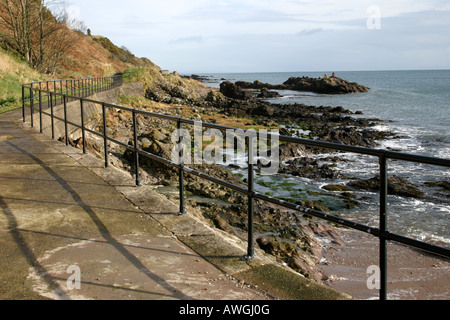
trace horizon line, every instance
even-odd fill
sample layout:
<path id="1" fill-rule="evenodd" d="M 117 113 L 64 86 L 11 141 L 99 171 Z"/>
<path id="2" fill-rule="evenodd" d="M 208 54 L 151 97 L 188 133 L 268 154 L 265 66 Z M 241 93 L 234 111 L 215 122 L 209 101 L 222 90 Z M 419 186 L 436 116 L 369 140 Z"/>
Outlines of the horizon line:
<path id="1" fill-rule="evenodd" d="M 176 71 L 179 73 L 184 75 L 191 74 L 231 74 L 257 74 L 280 73 L 328 73 L 337 72 L 335 73 L 342 72 L 382 72 L 405 71 L 450 71 L 450 68 L 446 69 L 442 69 L 438 68 L 435 69 L 431 68 L 427 68 L 425 69 L 385 69 L 363 70 L 339 70 L 331 71 L 327 70 L 303 71 L 238 71 L 213 71 L 191 72 L 182 72 Z"/>

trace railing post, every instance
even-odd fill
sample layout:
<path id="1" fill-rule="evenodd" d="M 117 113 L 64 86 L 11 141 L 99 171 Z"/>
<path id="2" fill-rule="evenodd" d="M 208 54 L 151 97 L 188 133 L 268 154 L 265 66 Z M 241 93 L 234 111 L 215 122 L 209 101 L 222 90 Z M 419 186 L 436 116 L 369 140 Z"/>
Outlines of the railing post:
<path id="1" fill-rule="evenodd" d="M 387 230 L 387 193 L 388 188 L 387 171 L 387 160 L 385 156 L 381 156 L 380 159 L 380 215 L 379 219 L 380 229 L 381 233 L 379 238 L 380 242 L 379 246 L 380 254 L 379 258 L 380 268 L 380 300 L 387 300 L 387 241 L 385 237 L 385 234 Z"/>
<path id="2" fill-rule="evenodd" d="M 54 104 L 56 107 L 57 103 L 57 94 L 56 96 L 57 90 L 56 81 L 57 80 L 53 81 L 54 89 L 53 87 L 54 91 L 55 95 L 54 94 L 55 100 L 55 104 Z"/>
<path id="3" fill-rule="evenodd" d="M 53 98 L 53 93 L 50 92 L 50 102 L 51 120 L 51 126 L 52 140 L 56 139 L 55 138 L 54 118 Z"/>
<path id="4" fill-rule="evenodd" d="M 25 124 L 26 119 L 25 118 L 25 88 L 22 84 L 22 113 L 23 121 Z"/>
<path id="5" fill-rule="evenodd" d="M 86 141 L 85 132 L 84 115 L 84 105 L 83 100 L 84 99 L 80 98 L 80 103 L 81 121 L 82 134 L 83 150 L 83 154 L 86 154 Z"/>
<path id="6" fill-rule="evenodd" d="M 107 137 L 107 133 L 106 114 L 106 107 L 105 103 L 102 103 L 102 108 L 103 124 L 103 128 L 104 148 L 105 168 L 108 168 L 109 164 L 108 163 L 108 156 Z"/>
<path id="7" fill-rule="evenodd" d="M 33 88 L 33 84 L 31 84 L 30 87 L 30 107 L 31 125 L 32 129 L 34 126 L 34 118 L 33 120 L 34 114 L 34 99 Z"/>
<path id="8" fill-rule="evenodd" d="M 42 96 L 41 85 L 41 81 L 39 84 L 39 119 L 40 127 L 40 131 L 41 135 L 43 133 L 42 122 Z"/>
<path id="9" fill-rule="evenodd" d="M 185 206 L 185 201 L 184 182 L 184 170 L 183 168 L 184 164 L 183 165 L 184 150 L 182 146 L 181 148 L 182 138 L 183 140 L 181 133 L 181 124 L 182 126 L 181 120 L 178 120 L 177 124 L 178 138 L 178 143 L 180 147 L 180 152 L 179 157 L 180 157 L 179 178 L 179 204 L 180 210 L 179 215 L 183 215 L 186 213 Z"/>
<path id="10" fill-rule="evenodd" d="M 62 80 L 59 81 L 60 85 L 60 93 L 62 94 L 63 89 L 62 88 Z M 62 103 L 64 103 L 64 99 L 61 95 L 60 98 L 61 96 L 60 101 Z"/>
<path id="11" fill-rule="evenodd" d="M 135 178 L 136 186 L 140 186 L 139 164 L 138 142 L 137 135 L 137 122 L 135 109 L 134 108 L 132 112 L 133 124 L 133 137 L 135 153 Z"/>
<path id="12" fill-rule="evenodd" d="M 254 249 L 253 238 L 254 234 L 253 229 L 253 224 L 254 202 L 254 155 L 254 144 L 253 137 L 249 136 L 247 137 L 248 143 L 248 176 L 247 180 L 248 186 L 248 247 L 246 259 L 249 260 L 254 258 Z"/>
<path id="13" fill-rule="evenodd" d="M 66 96 L 65 95 L 62 97 L 63 101 L 64 115 L 64 119 L 65 137 L 65 144 L 66 146 L 69 145 L 68 134 L 68 126 L 67 113 L 67 109 Z"/>

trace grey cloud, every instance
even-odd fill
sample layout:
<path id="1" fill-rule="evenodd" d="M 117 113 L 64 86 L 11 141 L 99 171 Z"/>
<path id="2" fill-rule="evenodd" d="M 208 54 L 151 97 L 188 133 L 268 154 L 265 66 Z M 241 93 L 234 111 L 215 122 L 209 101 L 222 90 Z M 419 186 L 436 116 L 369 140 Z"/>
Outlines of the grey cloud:
<path id="1" fill-rule="evenodd" d="M 220 20 L 236 22 L 275 22 L 298 21 L 301 19 L 298 15 L 291 14 L 278 11 L 260 9 L 241 3 L 232 3 L 234 4 L 222 5 L 212 5 L 186 13 L 177 17 L 178 19 L 185 20 Z"/>
<path id="2" fill-rule="evenodd" d="M 204 40 L 202 36 L 193 36 L 189 37 L 182 37 L 175 39 L 169 41 L 169 44 L 189 43 L 202 43 L 203 41 Z"/>
<path id="3" fill-rule="evenodd" d="M 296 35 L 301 36 L 308 36 L 325 31 L 323 28 L 316 28 L 312 29 L 304 29 L 296 33 Z"/>

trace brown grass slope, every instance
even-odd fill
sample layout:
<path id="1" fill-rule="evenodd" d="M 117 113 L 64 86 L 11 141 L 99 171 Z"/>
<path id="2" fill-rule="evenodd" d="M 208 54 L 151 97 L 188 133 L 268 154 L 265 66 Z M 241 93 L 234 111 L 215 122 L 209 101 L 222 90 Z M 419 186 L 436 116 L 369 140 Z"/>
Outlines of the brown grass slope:
<path id="1" fill-rule="evenodd" d="M 59 78 L 82 78 L 89 77 L 108 76 L 118 72 L 122 72 L 129 68 L 145 66 L 149 60 L 145 58 L 138 58 L 131 54 L 126 49 L 120 48 L 113 44 L 108 38 L 100 36 L 89 36 L 73 30 L 74 36 L 74 42 L 72 46 L 66 54 L 56 75 Z"/>

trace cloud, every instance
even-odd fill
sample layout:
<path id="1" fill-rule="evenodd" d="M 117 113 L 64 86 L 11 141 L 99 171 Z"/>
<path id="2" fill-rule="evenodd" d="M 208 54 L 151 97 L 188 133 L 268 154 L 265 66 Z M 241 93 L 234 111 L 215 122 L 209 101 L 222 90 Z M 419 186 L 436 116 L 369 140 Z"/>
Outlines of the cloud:
<path id="1" fill-rule="evenodd" d="M 119 45 L 123 45 L 139 56 L 145 56 L 167 68 L 182 71 L 185 67 L 193 71 L 220 68 L 224 71 L 292 71 L 308 69 L 331 69 L 335 70 L 373 68 L 425 68 L 433 61 L 450 69 L 449 45 L 450 41 L 450 0 L 403 0 L 399 1 L 385 0 L 191 0 L 167 0 L 163 1 L 130 0 L 125 3 L 121 0 L 67 0 L 66 4 L 80 7 L 83 21 L 94 33 L 104 35 Z M 381 29 L 369 30 L 367 24 L 370 14 L 366 11 L 372 4 L 380 7 Z M 174 50 L 178 45 L 184 50 Z"/>
<path id="2" fill-rule="evenodd" d="M 69 17 L 69 19 L 73 20 L 74 19 L 81 19 L 81 10 L 79 6 L 73 5 L 71 5 L 66 8 L 66 11 Z"/>
<path id="3" fill-rule="evenodd" d="M 189 37 L 182 37 L 172 40 L 169 41 L 169 44 L 189 43 L 202 43 L 204 39 L 203 38 L 202 36 L 193 36 Z"/>
<path id="4" fill-rule="evenodd" d="M 296 35 L 303 36 L 308 36 L 325 31 L 323 28 L 316 28 L 312 29 L 304 29 L 296 33 Z"/>

